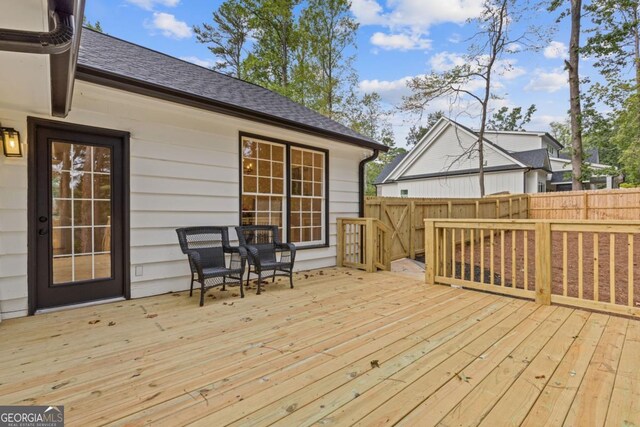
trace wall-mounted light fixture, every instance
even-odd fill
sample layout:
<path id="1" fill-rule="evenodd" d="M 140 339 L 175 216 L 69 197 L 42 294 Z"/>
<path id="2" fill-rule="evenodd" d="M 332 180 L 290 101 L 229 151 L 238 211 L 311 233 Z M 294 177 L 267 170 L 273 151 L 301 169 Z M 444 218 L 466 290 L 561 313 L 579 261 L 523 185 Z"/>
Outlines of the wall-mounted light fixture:
<path id="1" fill-rule="evenodd" d="M 5 157 L 23 157 L 22 150 L 19 132 L 12 128 L 0 128 L 2 136 L 3 150 Z"/>

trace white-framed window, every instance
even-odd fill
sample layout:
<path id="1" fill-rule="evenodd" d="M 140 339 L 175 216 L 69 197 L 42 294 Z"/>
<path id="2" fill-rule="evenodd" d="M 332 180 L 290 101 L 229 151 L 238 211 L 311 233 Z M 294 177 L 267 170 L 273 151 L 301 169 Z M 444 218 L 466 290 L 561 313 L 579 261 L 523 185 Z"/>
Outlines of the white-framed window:
<path id="1" fill-rule="evenodd" d="M 241 135 L 241 225 L 279 225 L 281 240 L 291 242 L 301 247 L 314 246 L 323 246 L 328 244 L 327 212 L 328 206 L 327 191 L 327 151 L 286 142 L 250 135 Z"/>
<path id="2" fill-rule="evenodd" d="M 546 192 L 546 183 L 541 181 L 538 181 L 538 191 L 539 193 L 543 193 Z"/>
<path id="3" fill-rule="evenodd" d="M 403 197 L 408 197 L 408 189 L 401 189 L 400 192 L 400 196 Z"/>

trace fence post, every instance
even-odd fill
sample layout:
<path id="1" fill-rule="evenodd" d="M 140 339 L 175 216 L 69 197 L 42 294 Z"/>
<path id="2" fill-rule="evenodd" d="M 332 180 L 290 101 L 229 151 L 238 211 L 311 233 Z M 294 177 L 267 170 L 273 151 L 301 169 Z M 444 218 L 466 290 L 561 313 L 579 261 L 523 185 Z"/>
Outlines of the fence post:
<path id="1" fill-rule="evenodd" d="M 337 229 L 337 267 L 343 267 L 344 247 L 344 232 L 343 219 L 338 218 L 336 223 Z"/>
<path id="2" fill-rule="evenodd" d="M 535 228 L 535 237 L 536 279 L 535 283 L 536 291 L 536 303 L 543 305 L 551 305 L 551 281 L 552 277 L 551 258 L 552 245 L 551 226 L 549 222 L 545 221 L 537 221 Z"/>
<path id="3" fill-rule="evenodd" d="M 589 214 L 588 210 L 590 209 L 588 208 L 589 202 L 589 194 L 586 192 L 584 192 L 583 197 L 583 212 L 582 219 L 586 219 L 585 220 L 589 218 Z"/>
<path id="4" fill-rule="evenodd" d="M 415 201 L 410 201 L 409 222 L 409 234 L 410 258 L 415 260 L 416 256 L 415 240 L 417 232 L 415 225 Z"/>
<path id="5" fill-rule="evenodd" d="M 425 228 L 425 282 L 431 285 L 435 284 L 436 268 L 436 236 L 435 221 L 431 220 L 424 220 Z"/>
<path id="6" fill-rule="evenodd" d="M 496 206 L 495 219 L 500 219 L 500 202 L 499 198 L 496 198 Z"/>
<path id="7" fill-rule="evenodd" d="M 366 218 L 365 233 L 365 250 L 366 272 L 375 272 L 375 245 L 376 241 L 375 236 L 373 222 L 373 218 Z"/>

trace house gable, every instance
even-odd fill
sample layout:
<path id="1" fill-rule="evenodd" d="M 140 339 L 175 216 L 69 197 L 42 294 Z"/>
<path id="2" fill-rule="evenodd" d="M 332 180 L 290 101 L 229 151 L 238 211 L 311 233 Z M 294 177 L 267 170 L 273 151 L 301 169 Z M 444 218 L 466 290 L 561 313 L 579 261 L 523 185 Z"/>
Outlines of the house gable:
<path id="1" fill-rule="evenodd" d="M 478 137 L 465 128 L 447 119 L 440 119 L 411 152 L 395 169 L 387 178 L 385 182 L 392 180 L 402 179 L 412 176 L 428 174 L 464 172 L 477 169 L 478 163 L 477 153 L 465 154 Z M 503 150 L 485 140 L 484 144 L 485 168 L 520 168 L 526 167 Z"/>

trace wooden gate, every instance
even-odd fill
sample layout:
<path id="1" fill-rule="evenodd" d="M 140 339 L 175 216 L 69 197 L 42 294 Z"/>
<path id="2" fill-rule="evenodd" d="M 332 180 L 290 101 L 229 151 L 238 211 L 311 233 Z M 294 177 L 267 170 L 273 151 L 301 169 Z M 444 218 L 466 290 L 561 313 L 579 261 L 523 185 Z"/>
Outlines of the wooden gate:
<path id="1" fill-rule="evenodd" d="M 497 218 L 512 219 L 526 219 L 528 215 L 528 197 L 524 195 L 511 196 L 489 197 L 481 199 L 440 199 L 416 198 L 368 197 L 365 202 L 365 217 L 378 219 L 384 223 L 391 232 L 391 259 L 395 260 L 409 257 L 415 259 L 416 255 L 424 255 L 424 219 L 455 218 L 493 219 Z"/>

